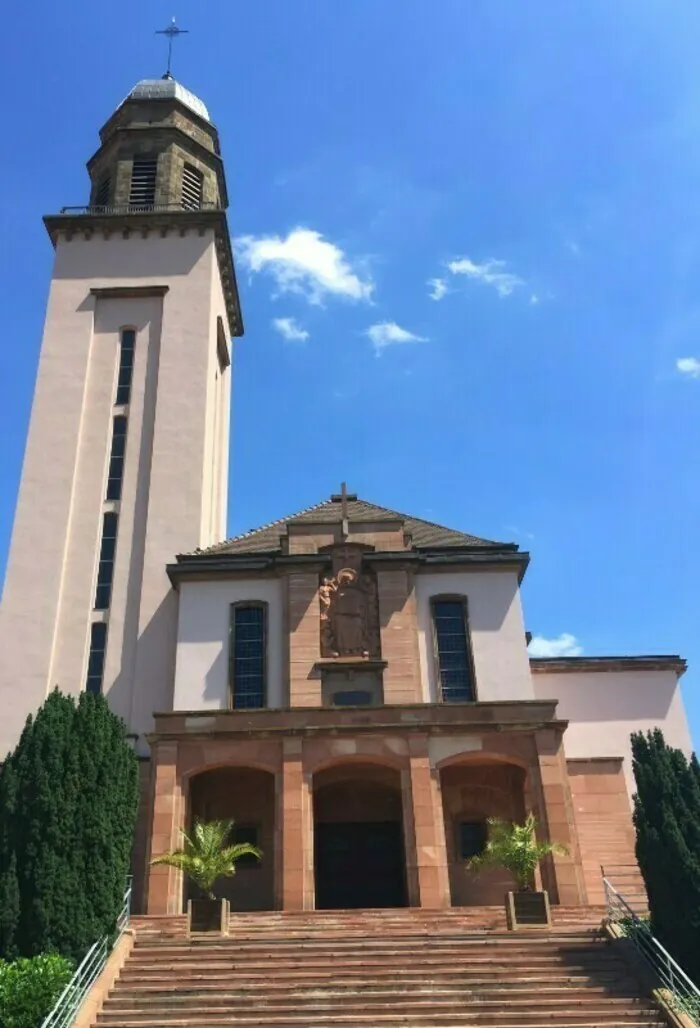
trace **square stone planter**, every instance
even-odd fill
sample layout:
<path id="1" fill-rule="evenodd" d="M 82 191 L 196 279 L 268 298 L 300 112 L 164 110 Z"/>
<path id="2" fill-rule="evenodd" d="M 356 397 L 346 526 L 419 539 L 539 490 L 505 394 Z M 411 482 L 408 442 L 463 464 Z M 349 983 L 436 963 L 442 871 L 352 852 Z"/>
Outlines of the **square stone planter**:
<path id="1" fill-rule="evenodd" d="M 506 896 L 506 912 L 508 928 L 513 931 L 521 929 L 551 928 L 551 915 L 548 895 L 546 891 L 522 891 L 508 892 Z"/>
<path id="2" fill-rule="evenodd" d="M 222 899 L 196 899 L 188 901 L 188 934 L 205 932 L 228 935 L 229 925 L 230 904 L 228 900 Z"/>

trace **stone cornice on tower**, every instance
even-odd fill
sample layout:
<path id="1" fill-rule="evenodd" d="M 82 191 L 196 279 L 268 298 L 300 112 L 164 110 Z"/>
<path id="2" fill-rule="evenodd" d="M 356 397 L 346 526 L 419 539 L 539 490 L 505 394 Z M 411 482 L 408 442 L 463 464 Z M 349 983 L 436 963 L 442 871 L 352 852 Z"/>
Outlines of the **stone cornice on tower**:
<path id="1" fill-rule="evenodd" d="M 191 210 L 184 210 L 177 205 L 165 205 L 146 210 L 136 210 L 126 205 L 122 207 L 66 207 L 58 214 L 46 215 L 43 220 L 55 248 L 60 238 L 68 241 L 75 235 L 88 239 L 98 234 L 105 238 L 117 233 L 127 238 L 133 234 L 145 237 L 154 232 L 164 237 L 171 233 L 182 236 L 192 231 L 204 234 L 208 229 L 214 231 L 222 289 L 224 294 L 230 333 L 235 337 L 243 336 L 244 330 L 233 255 L 226 213 L 222 208 Z"/>

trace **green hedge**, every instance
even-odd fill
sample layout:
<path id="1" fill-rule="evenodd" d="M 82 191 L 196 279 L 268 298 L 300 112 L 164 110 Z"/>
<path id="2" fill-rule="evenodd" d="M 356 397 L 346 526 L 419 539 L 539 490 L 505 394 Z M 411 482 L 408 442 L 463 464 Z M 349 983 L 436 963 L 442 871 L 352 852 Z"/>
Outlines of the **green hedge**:
<path id="1" fill-rule="evenodd" d="M 71 961 L 54 954 L 47 954 L 29 958 L 22 958 L 12 962 L 0 961 L 0 1025 L 4 1028 L 39 1028 L 52 1009 L 63 990 L 70 980 L 74 969 Z"/>

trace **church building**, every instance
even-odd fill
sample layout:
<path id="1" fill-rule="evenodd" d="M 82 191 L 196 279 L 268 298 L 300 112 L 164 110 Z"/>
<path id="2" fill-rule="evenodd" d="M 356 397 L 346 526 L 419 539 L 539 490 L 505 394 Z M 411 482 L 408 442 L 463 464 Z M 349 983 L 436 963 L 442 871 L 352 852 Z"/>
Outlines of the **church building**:
<path id="1" fill-rule="evenodd" d="M 679 681 L 686 663 L 675 655 L 530 659 L 519 590 L 531 558 L 515 545 L 468 534 L 469 510 L 456 530 L 392 510 L 333 483 L 314 506 L 226 540 L 232 349 L 243 328 L 227 214 L 228 196 L 218 134 L 204 103 L 170 76 L 138 83 L 102 126 L 99 147 L 88 162 L 89 202 L 44 217 L 56 255 L 0 616 L 0 761 L 16 743 L 24 723 L 56 685 L 65 693 L 101 692 L 126 723 L 142 769 L 142 798 L 134 856 L 136 909 L 151 914 L 180 914 L 188 893 L 179 871 L 150 861 L 180 843 L 180 831 L 197 818 L 235 818 L 237 840 L 254 842 L 264 851 L 224 886 L 233 910 L 301 910 L 405 906 L 431 908 L 501 904 L 510 880 L 497 870 L 474 877 L 464 863 L 485 846 L 490 816 L 519 821 L 534 811 L 540 835 L 567 847 L 544 864 L 540 875 L 554 905 L 591 906 L 603 902 L 602 870 L 634 867 L 630 732 L 660 725 L 669 743 L 691 750 Z"/>

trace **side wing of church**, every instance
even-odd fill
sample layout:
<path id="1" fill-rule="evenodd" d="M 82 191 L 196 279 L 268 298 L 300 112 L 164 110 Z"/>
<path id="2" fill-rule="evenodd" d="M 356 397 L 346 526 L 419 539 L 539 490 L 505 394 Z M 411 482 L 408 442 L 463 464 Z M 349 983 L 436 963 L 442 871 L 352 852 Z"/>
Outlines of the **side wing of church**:
<path id="1" fill-rule="evenodd" d="M 553 903 L 578 907 L 603 902 L 602 872 L 634 874 L 630 732 L 660 725 L 669 743 L 689 751 L 690 739 L 678 683 L 686 664 L 677 656 L 529 659 L 519 591 L 530 557 L 515 545 L 476 538 L 342 493 L 294 515 L 225 542 L 231 353 L 242 326 L 226 212 L 228 200 L 217 132 L 203 102 L 168 76 L 139 83 L 104 125 L 99 150 L 89 161 L 90 203 L 45 218 L 56 257 L 0 619 L 0 758 L 15 745 L 25 720 L 57 685 L 66 693 L 102 692 L 128 726 L 142 766 L 142 798 L 134 860 L 136 907 L 152 914 L 179 914 L 188 895 L 179 871 L 150 861 L 175 846 L 194 818 L 234 818 L 238 840 L 258 844 L 264 859 L 243 864 L 226 887 L 233 910 L 499 905 L 510 880 L 497 870 L 475 877 L 464 864 L 484 848 L 490 817 L 520 820 L 534 811 L 541 835 L 566 846 L 540 872 Z"/>

